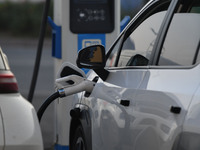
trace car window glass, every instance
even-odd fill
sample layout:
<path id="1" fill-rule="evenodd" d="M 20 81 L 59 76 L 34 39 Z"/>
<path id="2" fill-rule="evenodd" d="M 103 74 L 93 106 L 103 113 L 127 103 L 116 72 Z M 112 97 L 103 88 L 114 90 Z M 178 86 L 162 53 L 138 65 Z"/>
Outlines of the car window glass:
<path id="1" fill-rule="evenodd" d="M 192 7 L 191 11 L 187 12 L 175 13 L 172 20 L 165 39 L 162 49 L 158 65 L 163 66 L 178 66 L 191 65 L 195 63 L 196 62 L 195 57 L 195 55 L 198 55 L 199 48 L 200 34 L 200 12 L 198 8 L 196 7 Z M 198 57 L 197 60 L 199 59 Z"/>
<path id="2" fill-rule="evenodd" d="M 199 43 L 197 47 L 197 48 L 196 61 L 194 58 L 194 63 L 193 64 L 197 63 L 195 62 L 200 62 L 200 41 L 199 39 Z"/>
<path id="3" fill-rule="evenodd" d="M 134 20 L 128 29 L 123 32 L 122 34 L 114 44 L 107 54 L 107 59 L 106 66 L 109 67 L 115 67 L 136 66 L 145 66 L 147 65 L 155 42 L 162 23 L 167 12 L 167 10 L 171 2 L 172 1 L 167 1 L 162 1 L 162 4 L 160 1 L 153 3 L 139 18 L 136 14 L 136 20 Z"/>
<path id="4" fill-rule="evenodd" d="M 200 6 L 198 7 L 192 7 L 191 11 L 189 12 L 194 13 L 200 13 Z"/>
<path id="5" fill-rule="evenodd" d="M 109 56 L 108 60 L 107 58 L 106 66 L 111 67 L 115 65 L 116 60 L 118 51 L 121 43 L 123 39 L 123 34 L 118 41 L 117 40 L 117 44 L 116 42 L 115 44 L 110 55 Z"/>
<path id="6" fill-rule="evenodd" d="M 144 66 L 148 64 L 148 61 L 150 57 L 154 43 L 160 28 L 162 22 L 166 13 L 166 11 L 162 11 L 155 14 L 154 14 L 148 18 L 133 31 L 131 35 L 127 38 L 123 45 L 120 57 L 118 64 L 118 67 L 127 66 Z"/>
<path id="7" fill-rule="evenodd" d="M 2 57 L 1 52 L 1 48 L 0 51 L 0 70 L 5 69 L 5 68 Z"/>

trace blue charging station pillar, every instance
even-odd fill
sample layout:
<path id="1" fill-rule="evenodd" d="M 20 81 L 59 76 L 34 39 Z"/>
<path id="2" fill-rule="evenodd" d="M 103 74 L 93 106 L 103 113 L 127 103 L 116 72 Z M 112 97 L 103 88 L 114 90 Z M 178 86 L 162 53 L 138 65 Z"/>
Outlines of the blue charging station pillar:
<path id="1" fill-rule="evenodd" d="M 77 55 L 79 50 L 85 47 L 96 44 L 100 44 L 104 45 L 107 50 L 119 34 L 120 32 L 120 0 L 54 0 L 54 15 L 53 22 L 49 17 L 49 23 L 52 28 L 52 43 L 53 41 L 52 50 L 52 55 L 55 59 L 55 68 L 55 77 L 59 69 L 63 62 L 67 61 L 72 63 L 76 65 L 76 61 Z M 71 118 L 69 114 L 70 114 L 70 109 L 79 101 L 71 101 L 73 95 L 63 100 L 58 99 L 55 103 L 55 144 L 56 142 L 55 150 L 69 150 L 69 128 Z"/>

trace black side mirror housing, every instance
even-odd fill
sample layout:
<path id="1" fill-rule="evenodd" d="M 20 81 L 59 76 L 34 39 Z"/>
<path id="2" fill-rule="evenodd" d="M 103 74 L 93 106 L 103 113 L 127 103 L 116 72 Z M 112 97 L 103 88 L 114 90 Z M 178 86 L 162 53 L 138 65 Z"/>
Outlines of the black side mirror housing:
<path id="1" fill-rule="evenodd" d="M 77 66 L 80 68 L 97 69 L 106 67 L 105 66 L 105 50 L 104 46 L 100 45 L 92 45 L 94 46 L 90 46 L 83 49 L 79 51 L 77 61 Z"/>
<path id="2" fill-rule="evenodd" d="M 127 66 L 147 66 L 149 61 L 147 58 L 139 54 L 135 54 L 137 55 L 131 57 L 131 58 L 126 65 Z"/>
<path id="3" fill-rule="evenodd" d="M 104 69 L 106 63 L 106 59 L 105 50 L 104 46 L 100 45 L 93 45 L 88 47 L 87 47 L 79 51 L 77 61 L 76 60 L 78 68 L 83 68 L 92 69 L 98 74 L 101 79 L 105 81 L 109 73 L 108 71 Z"/>

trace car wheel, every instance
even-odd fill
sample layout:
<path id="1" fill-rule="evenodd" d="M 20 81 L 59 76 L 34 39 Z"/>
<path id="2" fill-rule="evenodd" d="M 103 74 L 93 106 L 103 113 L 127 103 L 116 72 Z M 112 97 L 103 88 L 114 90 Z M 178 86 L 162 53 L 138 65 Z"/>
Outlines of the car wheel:
<path id="1" fill-rule="evenodd" d="M 80 126 L 79 125 L 76 129 L 75 133 L 73 137 L 72 145 L 72 149 L 70 150 L 87 150 L 87 146 L 85 140 L 85 138 L 82 127 Z"/>

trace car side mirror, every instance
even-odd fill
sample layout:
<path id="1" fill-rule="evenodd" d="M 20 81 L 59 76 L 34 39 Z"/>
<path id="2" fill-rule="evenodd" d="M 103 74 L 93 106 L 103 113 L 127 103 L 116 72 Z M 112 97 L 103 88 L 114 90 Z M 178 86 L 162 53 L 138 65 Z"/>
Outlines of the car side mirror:
<path id="1" fill-rule="evenodd" d="M 105 66 L 105 50 L 104 46 L 100 45 L 92 45 L 94 46 L 90 46 L 83 49 L 79 51 L 78 57 L 77 60 L 77 66 L 80 68 L 97 69 L 104 68 Z"/>
<path id="2" fill-rule="evenodd" d="M 104 46 L 100 45 L 93 45 L 88 47 L 87 47 L 79 51 L 77 61 L 77 65 L 80 69 L 81 68 L 93 69 L 101 79 L 105 81 L 106 80 L 109 73 L 108 71 L 104 69 L 106 63 L 106 59 L 105 50 Z"/>
<path id="3" fill-rule="evenodd" d="M 135 54 L 137 55 L 131 57 L 129 61 L 127 62 L 126 66 L 147 66 L 149 61 L 147 58 L 139 54 Z"/>

